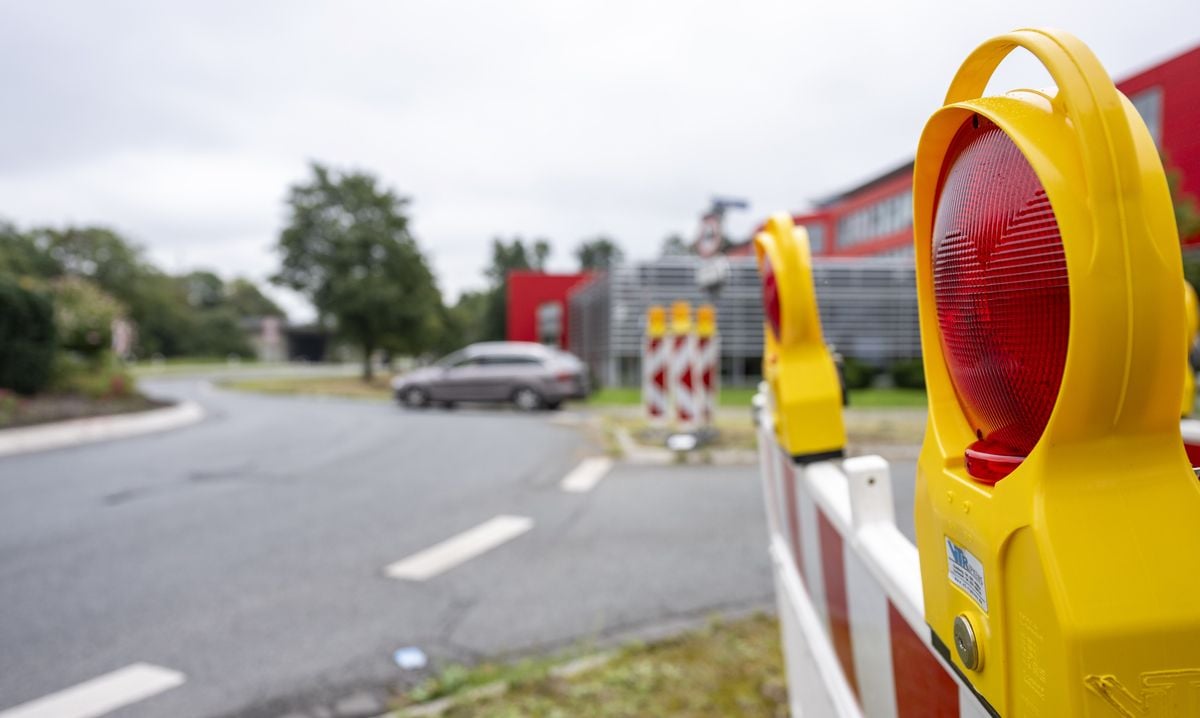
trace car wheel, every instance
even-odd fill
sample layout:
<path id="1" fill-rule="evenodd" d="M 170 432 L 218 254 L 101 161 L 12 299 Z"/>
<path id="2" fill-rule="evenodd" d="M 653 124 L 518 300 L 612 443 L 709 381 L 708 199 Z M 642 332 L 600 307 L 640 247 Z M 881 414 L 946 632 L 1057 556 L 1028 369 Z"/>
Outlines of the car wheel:
<path id="1" fill-rule="evenodd" d="M 512 398 L 513 403 L 520 409 L 524 411 L 533 411 L 542 408 L 545 404 L 542 395 L 535 390 L 529 387 L 521 387 L 514 391 Z"/>
<path id="2" fill-rule="evenodd" d="M 411 387 L 403 392 L 401 396 L 401 401 L 403 405 L 409 408 L 423 408 L 429 406 L 430 398 L 428 392 L 418 387 Z"/>

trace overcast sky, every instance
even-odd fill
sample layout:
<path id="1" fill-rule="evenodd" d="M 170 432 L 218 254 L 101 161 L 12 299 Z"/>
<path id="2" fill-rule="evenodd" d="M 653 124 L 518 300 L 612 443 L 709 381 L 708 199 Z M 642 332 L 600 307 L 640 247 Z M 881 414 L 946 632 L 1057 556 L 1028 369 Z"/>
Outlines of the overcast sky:
<path id="1" fill-rule="evenodd" d="M 271 249 L 283 222 L 286 186 L 305 177 L 308 160 L 371 171 L 412 200 L 413 229 L 448 297 L 480 285 L 492 236 L 548 237 L 553 243 L 552 269 L 574 269 L 573 248 L 583 237 L 608 233 L 634 258 L 653 256 L 667 233 L 694 234 L 699 214 L 714 193 L 746 197 L 752 209 L 730 216 L 729 230 L 740 238 L 772 211 L 804 209 L 810 200 L 845 188 L 910 158 L 925 118 L 938 106 L 956 66 L 979 41 L 1014 27 L 1036 25 L 1066 28 L 1084 39 L 1118 79 L 1200 43 L 1200 3 L 1196 0 L 1127 1 L 857 2 L 516 2 L 24 2 L 0 0 L 0 216 L 20 224 L 104 224 L 132 237 L 169 271 L 203 268 L 262 280 L 277 263 Z M 1031 62 L 1013 62 L 1001 76 L 1006 85 L 1047 85 Z M 303 303 L 284 297 L 294 315 L 304 316 Z"/>

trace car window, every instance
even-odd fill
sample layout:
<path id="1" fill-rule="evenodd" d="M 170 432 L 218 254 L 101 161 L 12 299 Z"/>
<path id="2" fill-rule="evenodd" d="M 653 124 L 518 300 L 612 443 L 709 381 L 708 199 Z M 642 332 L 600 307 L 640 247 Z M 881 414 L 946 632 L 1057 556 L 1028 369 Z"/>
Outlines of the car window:
<path id="1" fill-rule="evenodd" d="M 454 363 L 450 365 L 453 368 L 460 368 L 470 366 L 477 366 L 486 363 L 486 357 L 476 356 L 460 356 Z"/>
<path id="2" fill-rule="evenodd" d="M 446 367 L 455 366 L 466 357 L 466 354 L 460 350 L 445 356 L 435 362 L 435 366 Z"/>
<path id="3" fill-rule="evenodd" d="M 538 365 L 542 362 L 535 357 L 524 355 L 517 355 L 506 354 L 502 355 L 492 355 L 483 357 L 485 365 L 507 365 L 511 366 L 522 365 Z"/>

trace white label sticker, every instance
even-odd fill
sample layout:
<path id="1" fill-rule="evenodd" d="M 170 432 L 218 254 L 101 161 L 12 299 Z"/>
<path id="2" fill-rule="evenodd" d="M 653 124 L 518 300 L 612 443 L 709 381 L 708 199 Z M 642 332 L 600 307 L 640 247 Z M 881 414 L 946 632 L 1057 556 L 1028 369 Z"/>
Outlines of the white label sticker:
<path id="1" fill-rule="evenodd" d="M 980 607 L 986 613 L 988 609 L 987 602 L 984 570 L 980 561 L 970 552 L 947 537 L 946 546 L 950 581 L 970 596 Z"/>

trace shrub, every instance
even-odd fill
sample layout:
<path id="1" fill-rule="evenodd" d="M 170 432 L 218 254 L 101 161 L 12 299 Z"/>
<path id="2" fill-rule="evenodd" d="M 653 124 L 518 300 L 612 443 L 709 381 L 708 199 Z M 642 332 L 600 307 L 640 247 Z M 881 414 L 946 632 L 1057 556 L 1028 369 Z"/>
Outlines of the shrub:
<path id="1" fill-rule="evenodd" d="M 98 357 L 90 359 L 76 353 L 64 352 L 59 354 L 55 361 L 52 379 L 49 385 L 52 390 L 59 393 L 81 395 L 92 399 L 119 398 L 133 394 L 135 387 L 134 381 L 110 352 L 101 353 Z"/>
<path id="2" fill-rule="evenodd" d="M 862 389 L 870 386 L 878 370 L 863 362 L 852 357 L 845 357 L 843 361 L 843 372 L 847 389 Z"/>
<path id="3" fill-rule="evenodd" d="M 76 352 L 93 361 L 98 361 L 102 355 L 110 349 L 112 341 L 112 325 L 124 312 L 124 307 L 115 299 L 92 282 L 79 277 L 67 276 L 54 280 L 51 286 L 54 299 L 54 313 L 60 344 L 65 349 Z"/>
<path id="4" fill-rule="evenodd" d="M 896 387 L 904 388 L 925 389 L 925 379 L 923 371 L 923 364 L 921 359 L 908 359 L 898 361 L 891 365 L 889 372 Z"/>
<path id="5" fill-rule="evenodd" d="M 42 389 L 49 380 L 57 344 L 52 303 L 42 295 L 26 289 L 10 279 L 0 277 L 0 387 L 22 394 L 32 394 Z"/>
<path id="6" fill-rule="evenodd" d="M 14 422 L 18 411 L 20 407 L 19 401 L 15 393 L 6 389 L 0 389 L 0 427 L 6 426 Z"/>

